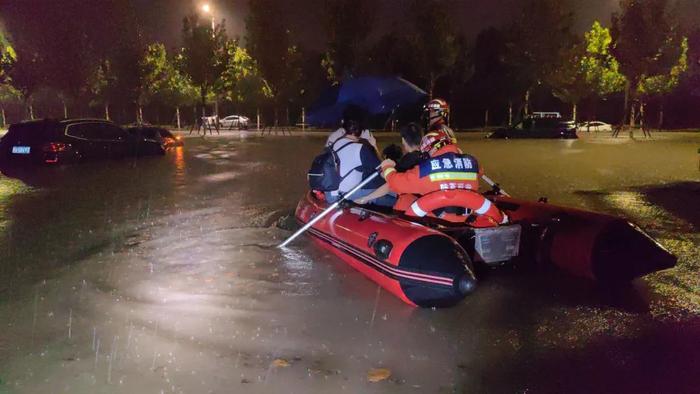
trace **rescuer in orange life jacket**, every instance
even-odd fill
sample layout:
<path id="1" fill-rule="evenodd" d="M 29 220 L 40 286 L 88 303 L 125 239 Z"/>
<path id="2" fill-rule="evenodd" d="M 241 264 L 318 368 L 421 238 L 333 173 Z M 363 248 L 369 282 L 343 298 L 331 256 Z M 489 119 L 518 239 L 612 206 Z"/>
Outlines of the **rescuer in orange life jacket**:
<path id="1" fill-rule="evenodd" d="M 435 131 L 444 131 L 452 140 L 456 144 L 456 138 L 454 132 L 447 124 L 448 124 L 450 109 L 448 104 L 444 99 L 436 98 L 428 102 L 424 107 L 424 114 L 423 116 L 426 122 L 426 134 Z"/>
<path id="2" fill-rule="evenodd" d="M 429 116 L 430 128 L 421 141 L 420 149 L 426 157 L 416 166 L 402 173 L 395 170 L 396 163 L 391 160 L 385 160 L 381 165 L 382 175 L 386 180 L 391 190 L 400 195 L 394 209 L 400 211 L 409 211 L 416 200 L 421 196 L 440 191 L 459 190 L 469 190 L 474 192 L 474 200 L 478 206 L 468 207 L 478 214 L 498 218 L 499 222 L 507 220 L 492 203 L 478 194 L 479 184 L 479 178 L 482 174 L 482 170 L 476 158 L 467 154 L 463 154 L 456 144 L 456 139 L 452 130 L 447 127 L 445 118 L 449 110 L 444 100 L 436 99 L 428 103 L 426 110 Z"/>

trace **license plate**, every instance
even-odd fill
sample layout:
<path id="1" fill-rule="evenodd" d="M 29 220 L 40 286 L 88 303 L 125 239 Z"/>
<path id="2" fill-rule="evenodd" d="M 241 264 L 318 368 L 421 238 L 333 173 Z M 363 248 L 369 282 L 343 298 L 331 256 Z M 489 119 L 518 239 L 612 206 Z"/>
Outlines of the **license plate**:
<path id="1" fill-rule="evenodd" d="M 518 255 L 519 251 L 521 231 L 521 226 L 517 224 L 513 225 L 502 226 L 491 228 L 483 228 L 475 229 L 475 250 L 486 264 L 492 263 L 505 262 Z"/>
<path id="2" fill-rule="evenodd" d="M 13 146 L 12 149 L 12 153 L 15 154 L 30 154 L 30 149 L 32 149 L 28 146 Z"/>

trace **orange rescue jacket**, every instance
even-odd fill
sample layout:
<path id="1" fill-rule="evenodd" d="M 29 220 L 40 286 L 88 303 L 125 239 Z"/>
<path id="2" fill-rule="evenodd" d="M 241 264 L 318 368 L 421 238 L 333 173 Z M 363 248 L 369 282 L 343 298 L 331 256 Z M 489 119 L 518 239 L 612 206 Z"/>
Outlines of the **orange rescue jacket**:
<path id="1" fill-rule="evenodd" d="M 435 153 L 431 158 L 421 161 L 417 166 L 403 173 L 399 173 L 392 167 L 383 168 L 382 172 L 391 190 L 399 194 L 414 194 L 423 195 L 434 191 L 463 189 L 477 191 L 479 187 L 479 181 L 482 171 L 476 159 L 472 156 L 462 153 L 456 145 L 447 145 Z"/>

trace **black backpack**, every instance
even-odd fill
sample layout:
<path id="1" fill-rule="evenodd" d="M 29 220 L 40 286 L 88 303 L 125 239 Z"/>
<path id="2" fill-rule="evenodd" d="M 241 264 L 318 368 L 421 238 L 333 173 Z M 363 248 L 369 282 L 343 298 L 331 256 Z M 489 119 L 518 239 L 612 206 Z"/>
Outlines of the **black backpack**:
<path id="1" fill-rule="evenodd" d="M 309 185 L 312 190 L 327 192 L 338 190 L 342 179 L 340 172 L 340 161 L 337 153 L 347 146 L 354 143 L 352 141 L 343 145 L 336 151 L 333 150 L 333 145 L 326 147 L 321 154 L 315 157 L 307 174 Z"/>

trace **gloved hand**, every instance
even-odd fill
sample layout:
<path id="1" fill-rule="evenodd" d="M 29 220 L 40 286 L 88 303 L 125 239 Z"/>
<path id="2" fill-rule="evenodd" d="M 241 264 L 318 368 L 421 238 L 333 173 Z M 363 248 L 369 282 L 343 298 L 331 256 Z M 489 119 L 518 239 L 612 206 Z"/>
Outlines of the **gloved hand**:
<path id="1" fill-rule="evenodd" d="M 383 171 L 387 168 L 396 166 L 396 162 L 394 160 L 390 159 L 385 159 L 381 164 L 381 170 Z"/>

